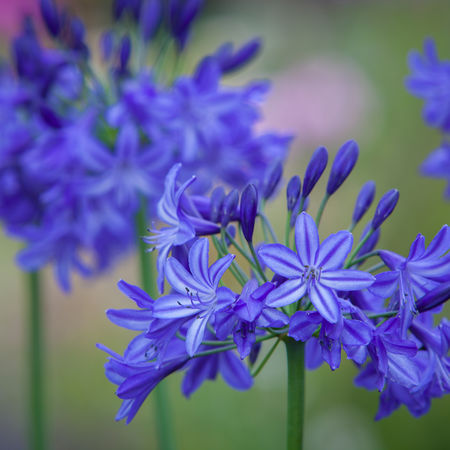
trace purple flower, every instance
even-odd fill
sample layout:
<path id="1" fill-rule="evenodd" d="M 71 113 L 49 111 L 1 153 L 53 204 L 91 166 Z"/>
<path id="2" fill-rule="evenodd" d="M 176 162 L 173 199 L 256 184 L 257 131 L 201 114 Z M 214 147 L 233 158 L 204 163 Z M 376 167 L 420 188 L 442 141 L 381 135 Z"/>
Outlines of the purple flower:
<path id="1" fill-rule="evenodd" d="M 425 121 L 429 126 L 439 128 L 444 132 L 450 132 L 450 60 L 440 61 L 436 49 L 434 41 L 429 38 L 424 41 L 423 49 L 424 53 L 422 56 L 417 50 L 411 51 L 408 58 L 410 68 L 412 73 L 406 80 L 406 87 L 412 94 L 425 100 L 425 105 L 423 109 L 423 117 Z"/>
<path id="2" fill-rule="evenodd" d="M 181 318 L 192 319 L 189 324 L 186 336 L 186 351 L 191 357 L 196 353 L 203 339 L 207 323 L 211 320 L 214 314 L 230 305 L 235 299 L 235 295 L 227 287 L 217 287 L 222 276 L 234 259 L 234 255 L 227 255 L 208 267 L 209 247 L 209 240 L 204 238 L 196 241 L 192 246 L 189 252 L 189 272 L 173 257 L 168 259 L 165 268 L 166 276 L 175 293 L 159 298 L 154 304 L 154 317 L 164 319 L 177 319 Z"/>
<path id="3" fill-rule="evenodd" d="M 268 295 L 267 304 L 274 307 L 282 307 L 297 301 L 307 295 L 322 317 L 331 323 L 337 323 L 341 316 L 340 308 L 336 290 L 358 290 L 363 289 L 371 285 L 375 279 L 371 274 L 356 270 L 350 270 L 340 269 L 352 247 L 353 239 L 352 234 L 347 231 L 341 231 L 328 237 L 324 242 L 320 245 L 317 227 L 314 221 L 307 213 L 303 212 L 298 216 L 295 226 L 295 238 L 297 253 L 280 244 L 273 244 L 265 245 L 258 251 L 263 262 L 277 274 L 288 279 Z"/>
<path id="4" fill-rule="evenodd" d="M 169 225 L 159 230 L 152 229 L 153 236 L 145 237 L 144 241 L 150 244 L 158 250 L 157 266 L 158 274 L 158 278 L 157 282 L 160 292 L 163 292 L 164 288 L 165 265 L 169 253 L 173 246 L 179 246 L 184 244 L 196 237 L 196 233 L 203 234 L 218 232 L 219 228 L 215 224 L 204 219 L 198 214 L 198 216 L 192 216 L 185 212 L 182 207 L 182 197 L 186 189 L 195 181 L 195 177 L 193 177 L 177 188 L 176 180 L 182 164 L 175 164 L 166 176 L 164 194 L 158 203 L 157 208 L 157 214 L 160 220 Z"/>
<path id="5" fill-rule="evenodd" d="M 447 253 L 450 247 L 450 230 L 446 224 L 436 235 L 426 249 L 424 235 L 418 234 L 411 246 L 407 259 L 385 249 L 379 252 L 380 257 L 392 272 L 384 272 L 376 275 L 376 282 L 368 289 L 374 294 L 384 298 L 392 297 L 391 302 L 391 308 L 399 310 L 402 327 L 402 336 L 405 337 L 413 316 L 417 311 L 415 300 L 421 297 L 447 280 L 450 272 L 450 255 Z"/>
<path id="6" fill-rule="evenodd" d="M 443 196 L 448 200 L 450 200 L 450 144 L 448 141 L 444 141 L 439 148 L 430 153 L 426 159 L 423 162 L 420 169 L 423 175 L 434 178 L 443 178 L 447 182 L 447 186 Z"/>

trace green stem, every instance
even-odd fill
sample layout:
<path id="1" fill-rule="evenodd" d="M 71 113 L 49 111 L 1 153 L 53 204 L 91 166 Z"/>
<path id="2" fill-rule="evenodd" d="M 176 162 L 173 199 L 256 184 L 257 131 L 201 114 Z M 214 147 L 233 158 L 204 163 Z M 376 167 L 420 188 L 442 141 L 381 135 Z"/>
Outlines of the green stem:
<path id="1" fill-rule="evenodd" d="M 325 206 L 329 198 L 330 197 L 328 193 L 326 193 L 323 198 L 318 210 L 315 222 L 316 222 L 317 228 L 318 228 Z"/>
<path id="2" fill-rule="evenodd" d="M 279 337 L 272 346 L 260 364 L 252 373 L 252 377 L 256 377 L 260 372 L 270 358 L 280 342 L 281 342 L 281 337 Z"/>
<path id="3" fill-rule="evenodd" d="M 39 272 L 35 271 L 28 274 L 28 280 L 30 316 L 29 330 L 30 386 L 30 448 L 34 450 L 45 450 L 46 446 L 45 425 L 46 420 L 44 402 L 43 371 L 43 338 L 41 290 Z"/>
<path id="4" fill-rule="evenodd" d="M 382 268 L 386 265 L 385 264 L 384 262 L 381 262 L 372 266 L 367 269 L 366 268 L 366 272 L 373 272 Z"/>
<path id="5" fill-rule="evenodd" d="M 352 261 L 352 265 L 358 264 L 363 262 L 370 257 L 374 256 L 378 256 L 379 252 L 379 250 L 374 250 L 374 251 L 363 254 L 362 256 Z"/>
<path id="6" fill-rule="evenodd" d="M 239 271 L 240 267 L 233 261 L 229 268 L 231 272 L 240 285 L 243 287 L 248 279 L 243 271 Z M 221 240 L 216 236 L 212 236 L 213 243 L 218 253 L 218 257 L 222 257 L 229 253 L 228 252 L 225 246 L 225 250 L 224 246 Z"/>
<path id="7" fill-rule="evenodd" d="M 290 224 L 292 215 L 292 211 L 288 211 L 287 218 L 285 226 L 285 243 L 286 247 L 290 248 L 290 235 L 291 229 Z"/>
<path id="8" fill-rule="evenodd" d="M 141 207 L 136 216 L 136 232 L 138 248 L 141 283 L 144 290 L 153 298 L 157 295 L 155 287 L 156 287 L 155 272 L 152 254 L 147 253 L 145 244 L 141 238 L 147 231 L 147 217 L 145 199 L 141 199 Z M 175 443 L 174 434 L 170 427 L 172 422 L 168 396 L 164 382 L 157 385 L 152 394 L 155 403 L 155 416 L 157 433 L 158 447 L 161 450 L 173 450 L 176 448 Z"/>
<path id="9" fill-rule="evenodd" d="M 256 266 L 256 268 L 260 276 L 263 280 L 265 282 L 267 282 L 267 279 L 261 266 L 255 250 L 252 242 L 249 242 L 248 244 Z"/>
<path id="10" fill-rule="evenodd" d="M 267 229 L 271 237 L 273 243 L 277 243 L 278 241 L 278 239 L 274 230 L 267 217 L 264 212 L 260 211 L 258 214 L 261 219 L 264 228 L 265 227 Z"/>
<path id="11" fill-rule="evenodd" d="M 355 249 L 350 256 L 349 260 L 348 261 L 344 266 L 345 270 L 346 269 L 350 267 L 355 263 L 353 263 L 353 259 L 355 258 L 362 247 L 367 241 L 374 232 L 374 231 L 376 231 L 371 228 L 369 231 L 359 243 Z"/>
<path id="12" fill-rule="evenodd" d="M 304 410 L 305 390 L 304 349 L 304 342 L 297 342 L 291 338 L 285 340 L 287 356 L 288 370 L 288 389 L 287 393 L 288 397 L 287 414 L 287 450 L 302 450 L 303 434 Z"/>

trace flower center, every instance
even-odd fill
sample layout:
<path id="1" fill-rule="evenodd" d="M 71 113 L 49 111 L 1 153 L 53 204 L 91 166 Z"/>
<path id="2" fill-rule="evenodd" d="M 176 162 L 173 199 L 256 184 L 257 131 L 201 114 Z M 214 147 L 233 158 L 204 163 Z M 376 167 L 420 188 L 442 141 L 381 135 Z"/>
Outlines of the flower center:
<path id="1" fill-rule="evenodd" d="M 322 267 L 318 268 L 311 266 L 306 265 L 305 264 L 304 269 L 302 276 L 303 281 L 308 282 L 306 281 L 314 280 L 314 279 L 318 281 L 320 280 L 321 273 L 322 271 Z"/>

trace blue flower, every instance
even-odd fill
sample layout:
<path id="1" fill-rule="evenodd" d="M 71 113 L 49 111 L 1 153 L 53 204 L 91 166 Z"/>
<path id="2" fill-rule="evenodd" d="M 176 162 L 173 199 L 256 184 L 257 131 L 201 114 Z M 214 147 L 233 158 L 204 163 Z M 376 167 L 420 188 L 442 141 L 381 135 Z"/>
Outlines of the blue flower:
<path id="1" fill-rule="evenodd" d="M 280 307 L 288 305 L 301 299 L 307 295 L 322 317 L 331 323 L 337 323 L 341 316 L 340 308 L 336 290 L 358 290 L 363 289 L 371 285 L 375 279 L 371 274 L 356 270 L 350 270 L 340 269 L 352 247 L 353 239 L 352 234 L 347 231 L 341 231 L 328 237 L 321 245 L 319 241 L 319 237 L 317 227 L 314 221 L 307 213 L 303 212 L 298 216 L 295 226 L 295 237 L 297 253 L 280 244 L 272 244 L 264 245 L 259 251 L 259 255 L 264 263 L 277 274 L 288 279 L 268 295 L 267 304 L 273 307 Z"/>
<path id="2" fill-rule="evenodd" d="M 235 296 L 230 289 L 223 287 L 217 287 L 222 276 L 234 259 L 234 255 L 227 255 L 208 267 L 209 243 L 208 239 L 203 238 L 197 240 L 192 246 L 189 252 L 189 272 L 173 257 L 168 259 L 165 268 L 167 280 L 176 293 L 170 294 L 160 298 L 154 304 L 154 317 L 164 319 L 191 318 L 186 335 L 186 351 L 191 357 L 195 354 L 202 342 L 207 324 L 217 312 L 229 306 L 235 300 Z"/>
<path id="3" fill-rule="evenodd" d="M 423 162 L 420 169 L 423 175 L 434 178 L 442 178 L 447 182 L 447 186 L 444 192 L 444 197 L 448 200 L 450 200 L 450 143 L 447 141 L 443 141 L 440 147 L 431 152 Z"/>
<path id="4" fill-rule="evenodd" d="M 444 132 L 450 132 L 450 60 L 439 61 L 434 41 L 429 38 L 424 41 L 424 53 L 422 56 L 416 49 L 409 54 L 409 65 L 412 73 L 406 80 L 406 86 L 411 93 L 416 96 L 422 98 L 426 101 L 423 111 L 423 117 L 429 126 L 439 128 Z"/>
<path id="5" fill-rule="evenodd" d="M 192 240 L 197 234 L 208 234 L 218 232 L 219 228 L 213 223 L 202 218 L 199 214 L 195 216 L 187 213 L 182 207 L 182 197 L 186 189 L 196 180 L 193 176 L 178 188 L 176 182 L 178 174 L 181 168 L 181 164 L 175 164 L 166 176 L 164 193 L 157 206 L 157 214 L 159 219 L 168 225 L 158 230 L 152 229 L 153 236 L 144 237 L 144 241 L 150 244 L 158 250 L 157 266 L 158 272 L 158 278 L 157 282 L 160 292 L 163 292 L 164 288 L 165 265 L 169 253 L 173 247 L 182 245 Z"/>
<path id="6" fill-rule="evenodd" d="M 436 235 L 426 249 L 424 235 L 418 234 L 411 246 L 409 256 L 405 258 L 391 251 L 381 250 L 379 254 L 384 263 L 390 268 L 392 272 L 383 272 L 376 275 L 376 281 L 369 289 L 373 294 L 385 298 L 392 297 L 391 304 L 392 309 L 398 309 L 402 325 L 402 336 L 405 337 L 413 316 L 417 311 L 415 301 L 436 287 L 441 283 L 447 281 L 450 270 L 450 255 L 446 254 L 450 247 L 450 231 L 446 224 Z"/>

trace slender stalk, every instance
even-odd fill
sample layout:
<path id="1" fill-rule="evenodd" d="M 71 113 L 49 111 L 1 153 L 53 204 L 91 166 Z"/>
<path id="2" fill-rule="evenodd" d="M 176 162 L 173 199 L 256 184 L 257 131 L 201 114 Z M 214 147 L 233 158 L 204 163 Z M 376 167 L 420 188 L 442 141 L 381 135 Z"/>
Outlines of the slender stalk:
<path id="1" fill-rule="evenodd" d="M 319 227 L 319 224 L 325 207 L 328 200 L 330 196 L 326 193 L 323 198 L 318 210 L 315 222 L 316 222 L 317 227 Z"/>
<path id="2" fill-rule="evenodd" d="M 156 425 L 158 445 L 159 450 L 172 450 L 176 449 L 174 435 L 171 429 L 171 418 L 169 402 L 166 386 L 164 382 L 157 385 L 152 394 L 154 400 Z M 145 244 L 141 238 L 147 231 L 147 218 L 145 201 L 143 198 L 141 202 L 141 207 L 136 217 L 136 234 L 138 241 L 138 247 L 140 272 L 142 287 L 153 299 L 156 295 L 156 285 L 154 265 L 152 255 L 147 252 Z"/>
<path id="3" fill-rule="evenodd" d="M 249 242 L 248 244 L 256 266 L 256 268 L 260 276 L 266 283 L 267 279 L 263 270 L 261 266 L 257 255 L 252 242 Z"/>
<path id="4" fill-rule="evenodd" d="M 261 211 L 257 213 L 261 219 L 263 226 L 263 227 L 267 228 L 268 232 L 269 232 L 273 243 L 277 243 L 278 241 L 275 231 L 272 226 L 266 215 L 265 216 L 264 212 Z"/>
<path id="5" fill-rule="evenodd" d="M 30 449 L 37 450 L 46 450 L 46 432 L 45 434 L 46 419 L 44 402 L 43 369 L 43 339 L 41 290 L 39 272 L 35 271 L 28 274 L 29 304 L 29 337 L 30 387 Z"/>
<path id="6" fill-rule="evenodd" d="M 374 231 L 376 231 L 371 228 L 367 234 L 364 237 L 358 244 L 357 246 L 350 256 L 347 263 L 344 266 L 345 270 L 353 265 L 353 261 L 362 247 L 367 241 L 374 232 Z"/>
<path id="7" fill-rule="evenodd" d="M 261 371 L 274 352 L 281 340 L 281 336 L 275 342 L 267 353 L 264 358 L 260 364 L 252 373 L 252 377 L 256 377 Z"/>
<path id="8" fill-rule="evenodd" d="M 301 450 L 303 441 L 304 404 L 305 394 L 305 388 L 304 349 L 304 342 L 297 342 L 291 338 L 285 340 L 287 356 L 288 370 L 288 389 L 287 393 L 288 397 L 287 414 L 287 450 Z"/>

